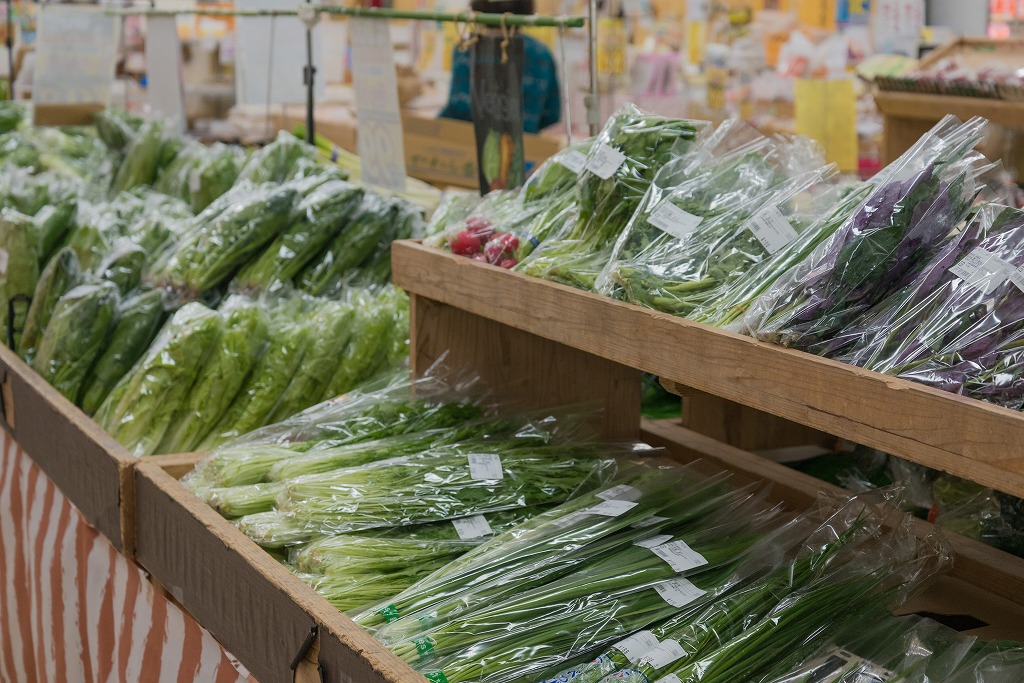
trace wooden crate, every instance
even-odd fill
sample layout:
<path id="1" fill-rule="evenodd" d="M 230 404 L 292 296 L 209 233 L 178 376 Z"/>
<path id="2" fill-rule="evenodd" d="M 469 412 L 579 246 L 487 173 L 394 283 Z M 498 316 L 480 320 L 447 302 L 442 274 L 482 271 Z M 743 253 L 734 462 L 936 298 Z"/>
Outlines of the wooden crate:
<path id="1" fill-rule="evenodd" d="M 196 456 L 157 456 L 137 466 L 138 562 L 261 681 L 292 680 L 291 662 L 303 648 L 312 625 L 318 626 L 319 637 L 305 660 L 311 670 L 318 664 L 324 671 L 324 680 L 357 683 L 423 683 L 423 677 L 393 655 L 241 533 L 236 527 L 194 496 L 178 480 L 195 462 Z M 952 574 L 942 578 L 900 611 L 905 614 L 924 610 L 937 618 L 970 616 L 982 624 L 966 633 L 987 638 L 1024 638 L 1024 561 L 969 539 L 949 535 L 958 557 Z M 702 460 L 706 474 L 730 470 L 738 487 L 754 480 L 773 483 L 771 496 L 792 511 L 806 510 L 821 490 L 835 488 L 816 479 L 692 431 L 672 421 L 637 421 L 636 438 L 665 449 L 668 457 L 683 464 Z M 933 525 L 921 521 L 916 528 L 921 537 L 931 532 Z"/>
<path id="2" fill-rule="evenodd" d="M 88 522 L 102 533 L 120 551 L 131 556 L 134 532 L 132 495 L 133 489 L 132 469 L 138 461 L 91 419 L 24 363 L 16 354 L 5 347 L 0 347 L 0 384 L 3 388 L 0 421 L 3 427 L 82 513 Z"/>
<path id="3" fill-rule="evenodd" d="M 907 381 L 789 349 L 505 270 L 406 241 L 393 245 L 394 281 L 410 293 L 414 328 L 412 350 L 415 367 L 423 367 L 438 346 L 431 336 L 457 340 L 463 328 L 476 330 L 493 323 L 515 330 L 493 340 L 534 337 L 589 353 L 596 367 L 609 362 L 653 373 L 680 392 L 696 389 L 853 441 L 1019 496 L 1024 496 L 1024 414 Z M 541 377 L 533 392 L 543 396 L 558 380 Z M 527 363 L 506 371 L 524 377 L 533 371 Z M 473 343 L 484 350 L 493 342 L 476 333 Z M 442 317 L 444 326 L 422 330 L 425 322 Z M 625 400 L 612 414 L 628 413 L 633 409 Z M 578 369 L 564 365 L 556 368 L 573 378 Z M 532 357 L 532 349 L 518 348 L 519 356 Z M 464 357 L 485 351 L 472 350 Z"/>

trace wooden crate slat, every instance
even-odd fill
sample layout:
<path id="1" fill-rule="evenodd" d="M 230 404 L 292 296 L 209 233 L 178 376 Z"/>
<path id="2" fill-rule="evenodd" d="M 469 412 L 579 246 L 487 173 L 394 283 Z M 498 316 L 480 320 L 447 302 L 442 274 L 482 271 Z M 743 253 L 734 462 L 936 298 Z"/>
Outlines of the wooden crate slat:
<path id="1" fill-rule="evenodd" d="M 1024 414 L 798 351 L 763 343 L 754 339 L 511 272 L 404 241 L 393 246 L 395 282 L 414 295 L 440 302 L 615 362 L 655 374 L 670 383 L 693 388 L 954 474 L 1024 498 Z"/>

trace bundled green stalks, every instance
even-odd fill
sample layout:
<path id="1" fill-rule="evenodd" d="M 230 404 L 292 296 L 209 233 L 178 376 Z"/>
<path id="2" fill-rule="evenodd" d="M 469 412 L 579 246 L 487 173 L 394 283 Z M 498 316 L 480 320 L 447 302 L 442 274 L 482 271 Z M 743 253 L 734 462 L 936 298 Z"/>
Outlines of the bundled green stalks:
<path id="1" fill-rule="evenodd" d="M 68 292 L 80 283 L 81 273 L 77 257 L 73 250 L 64 248 L 44 268 L 34 291 L 31 305 L 28 310 L 18 349 L 19 353 L 27 362 L 31 363 L 36 347 L 48 325 L 58 301 Z"/>
<path id="2" fill-rule="evenodd" d="M 538 516 L 526 523 L 499 536 L 396 596 L 355 616 L 355 620 L 366 628 L 378 630 L 388 623 L 426 613 L 441 604 L 473 590 L 490 588 L 494 583 L 515 575 L 531 576 L 543 569 L 555 578 L 573 570 L 580 558 L 599 554 L 606 549 L 630 543 L 640 536 L 615 537 L 617 533 L 661 514 L 682 499 L 684 503 L 693 496 L 715 498 L 723 493 L 722 478 L 708 479 L 699 475 L 691 468 L 651 468 L 636 466 L 622 471 L 607 489 L 585 494 Z M 646 529 L 635 530 L 642 534 L 648 533 Z"/>
<path id="3" fill-rule="evenodd" d="M 10 209 L 4 209 L 0 214 L 0 309 L 3 321 L 0 339 L 5 345 L 16 344 L 20 338 L 16 331 L 10 340 L 7 322 L 9 303 L 15 297 L 32 297 L 40 276 L 39 241 L 33 224 L 30 218 Z M 27 302 L 15 306 L 14 329 L 19 331 L 24 327 L 28 310 Z"/>
<path id="4" fill-rule="evenodd" d="M 284 483 L 285 487 L 277 506 L 292 515 L 307 528 L 322 533 L 342 533 L 361 529 L 427 522 L 564 500 L 582 486 L 599 486 L 609 470 L 614 470 L 614 461 L 602 459 L 603 449 L 596 446 L 553 446 L 511 451 L 498 442 L 490 448 L 481 448 L 467 455 L 431 454 L 292 479 Z"/>
<path id="5" fill-rule="evenodd" d="M 154 185 L 157 191 L 188 203 L 193 212 L 199 213 L 231 188 L 240 173 L 245 157 L 244 152 L 239 148 L 218 143 L 208 146 L 197 143 L 187 143 L 169 164 L 162 168 Z"/>
<path id="6" fill-rule="evenodd" d="M 307 173 L 311 167 L 319 164 L 320 158 L 317 149 L 285 131 L 280 131 L 276 139 L 253 153 L 238 175 L 238 182 L 265 183 L 283 183 Z"/>

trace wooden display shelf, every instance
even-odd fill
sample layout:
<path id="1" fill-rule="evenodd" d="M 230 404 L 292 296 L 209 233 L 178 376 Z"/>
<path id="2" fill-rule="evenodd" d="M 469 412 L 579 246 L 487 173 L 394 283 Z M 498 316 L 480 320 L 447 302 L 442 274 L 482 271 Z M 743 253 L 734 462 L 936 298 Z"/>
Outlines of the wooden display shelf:
<path id="1" fill-rule="evenodd" d="M 874 94 L 876 104 L 884 119 L 883 163 L 890 163 L 907 150 L 945 115 L 953 115 L 963 120 L 980 115 L 993 123 L 1010 128 L 1024 129 L 1024 103 L 991 98 L 950 96 L 945 95 L 882 91 Z"/>
<path id="2" fill-rule="evenodd" d="M 424 678 L 395 656 L 194 495 L 178 481 L 196 460 L 196 456 L 157 456 L 142 463 L 135 469 L 138 534 L 137 561 L 262 682 L 292 680 L 291 663 L 315 623 L 320 635 L 308 659 L 323 668 L 323 680 L 350 683 L 424 683 Z M 958 560 L 951 575 L 942 577 L 900 612 L 925 611 L 937 619 L 971 617 L 980 625 L 965 633 L 986 638 L 1024 639 L 1024 561 L 965 538 L 949 535 Z M 736 487 L 755 481 L 772 483 L 771 497 L 793 512 L 806 510 L 822 489 L 835 489 L 816 479 L 692 431 L 670 421 L 637 420 L 637 438 L 665 449 L 668 457 L 681 463 L 704 462 L 703 471 L 710 475 L 725 470 L 732 472 Z M 916 532 L 922 537 L 932 531 L 932 525 L 920 521 Z"/>
<path id="3" fill-rule="evenodd" d="M 120 551 L 131 556 L 134 532 L 132 493 L 132 469 L 138 460 L 6 347 L 0 346 L 0 384 L 2 388 L 0 424 L 79 510 L 90 524 L 98 530 Z"/>
<path id="4" fill-rule="evenodd" d="M 411 361 L 415 370 L 424 368 L 445 349 L 450 349 L 452 365 L 480 369 L 486 379 L 531 378 L 523 395 L 549 403 L 584 397 L 607 405 L 610 435 L 625 436 L 636 432 L 638 407 L 626 385 L 640 370 L 658 375 L 668 385 L 696 389 L 1019 496 L 1024 498 L 1024 414 L 798 351 L 763 343 L 754 339 L 491 266 L 409 242 L 399 242 L 393 246 L 394 281 L 410 293 L 413 325 Z M 589 365 L 566 362 L 571 349 L 589 354 Z M 533 363 L 555 349 L 564 362 L 552 361 L 539 367 Z"/>

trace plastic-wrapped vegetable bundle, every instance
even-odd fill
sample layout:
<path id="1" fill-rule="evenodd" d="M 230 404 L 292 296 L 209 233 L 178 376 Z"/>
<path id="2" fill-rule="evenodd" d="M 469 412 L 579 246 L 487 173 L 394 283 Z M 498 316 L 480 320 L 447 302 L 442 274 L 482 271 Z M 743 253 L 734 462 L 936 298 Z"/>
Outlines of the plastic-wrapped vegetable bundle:
<path id="1" fill-rule="evenodd" d="M 656 531 L 665 532 L 640 541 L 569 575 L 425 631 L 409 641 L 391 645 L 391 649 L 423 672 L 441 672 L 448 681 L 516 681 L 616 640 L 636 629 L 677 612 L 681 607 L 715 593 L 732 583 L 733 572 L 758 537 L 773 525 L 772 512 L 743 501 L 714 511 L 708 516 L 677 525 L 670 522 Z"/>
<path id="2" fill-rule="evenodd" d="M 391 281 L 391 246 L 394 241 L 416 238 L 422 236 L 424 227 L 422 211 L 419 207 L 405 200 L 394 200 L 397 207 L 397 214 L 391 229 L 386 231 L 381 237 L 371 253 L 346 280 L 347 285 L 361 287 L 383 287 Z"/>
<path id="3" fill-rule="evenodd" d="M 498 441 L 489 447 L 482 446 L 466 454 L 432 453 L 287 480 L 277 504 L 309 529 L 323 533 L 341 533 L 362 529 L 428 522 L 564 500 L 581 487 L 598 487 L 608 471 L 614 469 L 614 461 L 600 458 L 604 451 L 598 446 L 545 446 L 522 450 L 513 439 L 511 448 Z"/>
<path id="4" fill-rule="evenodd" d="M 143 124 L 142 119 L 126 111 L 110 109 L 105 109 L 94 114 L 94 121 L 98 135 L 105 145 L 112 151 L 116 153 L 123 153 L 127 148 Z"/>
<path id="5" fill-rule="evenodd" d="M 555 280 L 586 289 L 591 289 L 598 274 L 607 262 L 610 250 L 643 198 L 659 169 L 673 157 L 685 152 L 690 142 L 697 136 L 697 123 L 645 114 L 632 105 L 628 105 L 610 118 L 592 146 L 579 179 L 578 217 L 575 223 L 568 224 L 560 238 L 549 240 L 516 268 L 522 272 Z"/>
<path id="6" fill-rule="evenodd" d="M 291 283 L 294 277 L 313 259 L 324 250 L 339 233 L 346 229 L 352 216 L 360 206 L 364 195 L 363 189 L 343 181 L 329 181 L 315 189 L 300 202 L 289 218 L 289 227 L 271 243 L 261 256 L 243 268 L 235 278 L 235 285 L 241 289 L 269 289 Z"/>
<path id="7" fill-rule="evenodd" d="M 14 330 L 8 330 L 8 312 L 11 299 L 18 296 L 32 297 L 40 276 L 39 255 L 39 239 L 31 219 L 10 209 L 4 209 L 0 214 L 0 314 L 3 318 L 1 339 L 5 345 L 17 344 L 20 338 L 20 330 L 24 327 L 28 309 L 27 302 L 15 306 Z M 13 332 L 13 339 L 9 337 Z"/>
<path id="8" fill-rule="evenodd" d="M 435 607 L 472 591 L 490 589 L 498 582 L 504 583 L 510 576 L 527 577 L 531 581 L 552 580 L 573 571 L 580 559 L 629 543 L 647 533 L 646 529 L 638 529 L 639 536 L 622 538 L 622 532 L 637 523 L 646 524 L 672 506 L 699 497 L 715 497 L 722 494 L 722 478 L 706 479 L 692 467 L 672 468 L 634 466 L 622 470 L 609 488 L 584 495 L 538 516 L 518 528 L 510 530 L 390 599 L 364 611 L 353 618 L 366 628 L 379 629 L 388 623 L 429 614 Z"/>
<path id="9" fill-rule="evenodd" d="M 158 122 L 146 122 L 140 129 L 128 145 L 126 154 L 111 184 L 111 195 L 142 185 L 151 185 L 156 181 L 161 165 L 170 149 L 171 141 L 165 137 L 163 126 Z"/>
<path id="10" fill-rule="evenodd" d="M 168 321 L 146 353 L 108 395 L 93 418 L 124 446 L 136 455 L 149 455 L 155 451 L 179 408 L 185 400 L 209 353 L 221 333 L 223 323 L 220 315 L 199 303 L 189 303 L 178 310 Z"/>
<path id="11" fill-rule="evenodd" d="M 168 247 L 184 235 L 194 217 L 188 206 L 179 200 L 154 193 L 147 198 L 144 210 L 130 222 L 127 228 L 127 236 L 147 252 L 154 255 L 162 254 Z"/>
<path id="12" fill-rule="evenodd" d="M 146 351 L 160 328 L 164 318 L 163 299 L 161 292 L 149 289 L 142 289 L 131 293 L 120 301 L 116 322 L 105 345 L 103 352 L 92 367 L 82 395 L 81 408 L 90 415 L 96 412 L 117 383 L 130 371 L 136 362 Z"/>
<path id="13" fill-rule="evenodd" d="M 944 239 L 966 215 L 976 190 L 973 180 L 981 157 L 969 151 L 981 139 L 984 121 L 976 118 L 962 125 L 949 116 L 882 173 L 873 192 L 852 217 L 804 261 L 770 289 L 749 312 L 744 324 L 757 338 L 805 349 L 836 334 L 862 313 L 897 289 L 906 278 L 913 276 L 942 245 Z"/>
<path id="14" fill-rule="evenodd" d="M 201 295 L 225 282 L 245 263 L 276 237 L 285 228 L 294 203 L 298 195 L 295 189 L 287 185 L 253 188 L 248 185 L 240 185 L 221 197 L 195 218 L 194 225 L 177 245 L 164 257 L 154 273 L 153 281 L 174 291 L 178 297 L 185 299 Z"/>
<path id="15" fill-rule="evenodd" d="M 121 238 L 115 242 L 110 250 L 97 267 L 95 272 L 97 276 L 116 285 L 123 296 L 140 285 L 143 270 L 148 260 L 149 256 L 145 249 L 128 238 Z"/>
<path id="16" fill-rule="evenodd" d="M 693 661 L 684 658 L 662 673 L 671 680 L 677 680 L 681 683 L 721 683 L 742 680 L 759 680 L 779 675 L 817 651 L 845 625 L 859 619 L 871 624 L 886 610 L 902 603 L 915 591 L 949 565 L 949 551 L 941 540 L 933 535 L 918 542 L 909 531 L 909 522 L 904 522 L 906 543 L 892 543 L 872 548 L 820 577 L 802 589 L 786 597 L 763 617 L 748 627 L 739 635 Z M 763 657 L 764 652 L 780 653 L 778 657 Z M 845 616 L 843 620 L 836 620 L 837 613 Z"/>
<path id="17" fill-rule="evenodd" d="M 68 292 L 57 302 L 45 331 L 42 335 L 31 366 L 64 396 L 74 403 L 79 402 L 89 370 L 102 351 L 115 320 L 119 298 L 116 286 L 110 283 L 79 285 Z"/>
<path id="18" fill-rule="evenodd" d="M 44 268 L 32 296 L 32 301 L 28 310 L 18 348 L 18 352 L 30 365 L 36 347 L 47 327 L 58 302 L 66 293 L 79 284 L 81 276 L 79 264 L 75 253 L 70 249 L 65 248 L 56 254 Z M 6 320 L 6 310 L 4 316 Z"/>
<path id="19" fill-rule="evenodd" d="M 223 330 L 159 445 L 156 452 L 165 453 L 191 452 L 195 450 L 231 404 L 254 368 L 267 343 L 268 316 L 260 305 L 240 297 L 231 297 L 219 311 L 223 317 Z"/>
<path id="20" fill-rule="evenodd" d="M 809 680 L 832 681 L 839 683 L 855 683 L 859 681 L 874 681 L 913 680 L 944 681 L 957 669 L 976 641 L 974 637 L 964 636 L 949 628 L 928 619 L 912 616 L 897 618 L 882 615 L 875 621 L 850 623 L 828 644 L 786 673 L 766 679 L 761 683 L 804 683 Z"/>
<path id="21" fill-rule="evenodd" d="M 172 162 L 162 169 L 154 187 L 158 191 L 189 203 L 193 211 L 199 213 L 218 197 L 228 191 L 236 181 L 244 161 L 244 154 L 238 147 L 230 146 L 219 143 L 209 146 L 196 143 L 189 143 L 177 154 Z"/>
<path id="22" fill-rule="evenodd" d="M 952 674 L 946 678 L 942 679 L 942 683 L 1015 683 L 1024 677 L 1024 652 L 1019 643 L 994 641 L 983 644 L 964 657 Z M 936 678 L 926 678 L 927 674 L 921 675 L 915 673 L 897 676 L 890 683 L 931 683 Z"/>
<path id="23" fill-rule="evenodd" d="M 66 200 L 45 206 L 36 213 L 33 218 L 40 241 L 40 263 L 45 266 L 64 241 L 68 231 L 72 224 L 74 215 L 77 208 L 77 202 L 70 200 Z"/>
<path id="24" fill-rule="evenodd" d="M 257 184 L 271 182 L 282 183 L 294 178 L 302 169 L 301 161 L 318 162 L 320 158 L 317 149 L 285 131 L 280 131 L 275 140 L 253 153 L 238 175 L 238 181 L 248 181 Z"/>

